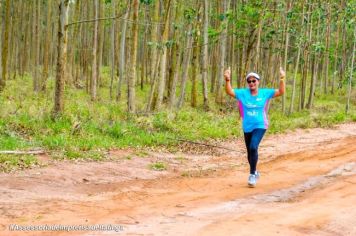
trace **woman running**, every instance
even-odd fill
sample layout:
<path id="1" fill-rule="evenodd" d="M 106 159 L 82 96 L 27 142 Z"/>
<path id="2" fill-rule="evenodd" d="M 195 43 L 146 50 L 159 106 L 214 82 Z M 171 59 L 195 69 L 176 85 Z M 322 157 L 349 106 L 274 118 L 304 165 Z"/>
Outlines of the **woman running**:
<path id="1" fill-rule="evenodd" d="M 242 123 L 247 153 L 248 160 L 250 167 L 250 174 L 248 180 L 248 187 L 255 187 L 258 179 L 260 175 L 256 168 L 258 160 L 258 147 L 268 127 L 267 109 L 269 100 L 272 98 L 280 96 L 284 93 L 285 89 L 284 78 L 285 80 L 285 71 L 280 67 L 280 76 L 279 89 L 259 88 L 260 77 L 257 73 L 251 72 L 246 77 L 246 81 L 248 85 L 248 88 L 238 89 L 232 89 L 230 81 L 231 79 L 231 71 L 229 69 L 224 72 L 224 76 L 226 83 L 226 93 L 232 97 L 238 100 L 238 105 L 243 122 Z"/>

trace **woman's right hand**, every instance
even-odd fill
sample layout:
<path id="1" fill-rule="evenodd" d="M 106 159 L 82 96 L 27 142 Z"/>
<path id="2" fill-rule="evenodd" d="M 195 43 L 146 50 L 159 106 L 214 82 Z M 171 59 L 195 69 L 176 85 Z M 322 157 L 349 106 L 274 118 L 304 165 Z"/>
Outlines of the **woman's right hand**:
<path id="1" fill-rule="evenodd" d="M 231 77 L 231 73 L 230 66 L 226 71 L 225 69 L 224 76 L 224 77 L 226 81 L 230 81 Z"/>

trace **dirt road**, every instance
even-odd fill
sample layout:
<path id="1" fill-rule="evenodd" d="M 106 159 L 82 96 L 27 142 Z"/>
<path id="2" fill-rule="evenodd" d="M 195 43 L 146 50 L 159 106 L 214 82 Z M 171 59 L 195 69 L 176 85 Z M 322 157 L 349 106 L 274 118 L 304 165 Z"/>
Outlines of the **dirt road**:
<path id="1" fill-rule="evenodd" d="M 205 154 L 139 152 L 132 150 L 119 150 L 110 152 L 111 160 L 104 162 L 64 162 L 52 163 L 45 167 L 7 174 L 0 174 L 0 235 L 356 235 L 356 123 L 348 123 L 329 129 L 298 130 L 282 135 L 268 135 L 263 141 L 260 148 L 260 161 L 258 167 L 262 175 L 256 188 L 247 188 L 248 167 L 244 152 L 243 141 L 239 139 L 219 144 L 238 150 L 235 152 L 220 152 L 205 150 Z M 109 224 L 122 226 L 119 232 L 111 231 L 41 231 L 31 232 L 9 231 L 10 224 L 25 225 L 80 225 Z M 149 165 L 158 162 L 164 162 L 168 169 L 161 171 L 150 170 Z"/>

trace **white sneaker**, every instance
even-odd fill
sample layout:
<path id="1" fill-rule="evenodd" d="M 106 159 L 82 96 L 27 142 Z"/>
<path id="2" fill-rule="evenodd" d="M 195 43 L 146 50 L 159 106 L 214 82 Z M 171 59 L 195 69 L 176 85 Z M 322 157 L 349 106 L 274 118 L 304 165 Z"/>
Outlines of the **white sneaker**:
<path id="1" fill-rule="evenodd" d="M 255 187 L 256 185 L 256 175 L 252 174 L 250 174 L 248 180 L 248 186 L 251 187 Z"/>
<path id="2" fill-rule="evenodd" d="M 256 180 L 258 180 L 260 176 L 260 172 L 256 171 L 255 172 Z"/>

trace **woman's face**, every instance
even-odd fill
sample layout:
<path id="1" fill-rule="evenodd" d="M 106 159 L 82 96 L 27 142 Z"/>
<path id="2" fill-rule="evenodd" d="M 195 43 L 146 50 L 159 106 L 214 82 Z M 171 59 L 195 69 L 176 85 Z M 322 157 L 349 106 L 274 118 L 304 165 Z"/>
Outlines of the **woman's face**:
<path id="1" fill-rule="evenodd" d="M 247 81 L 248 86 L 250 90 L 254 90 L 258 88 L 259 82 L 259 80 L 252 76 L 248 78 Z"/>

